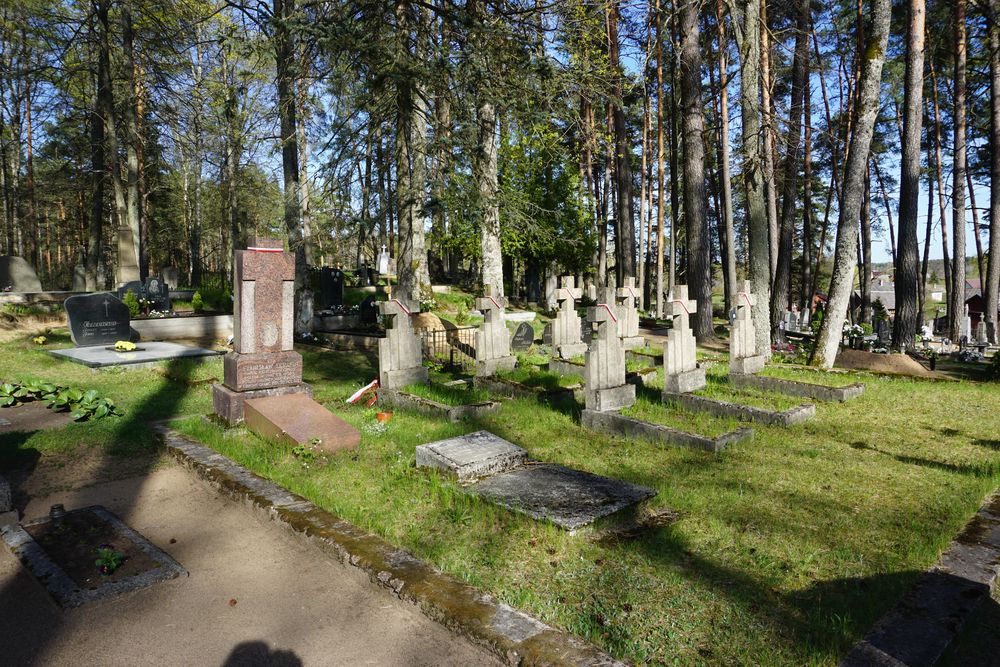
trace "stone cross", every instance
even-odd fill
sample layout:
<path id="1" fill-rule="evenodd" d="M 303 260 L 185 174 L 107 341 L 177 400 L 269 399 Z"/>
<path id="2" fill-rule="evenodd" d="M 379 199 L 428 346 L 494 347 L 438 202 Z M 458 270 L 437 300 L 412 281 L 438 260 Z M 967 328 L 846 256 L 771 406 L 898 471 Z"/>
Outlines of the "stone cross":
<path id="1" fill-rule="evenodd" d="M 668 332 L 664 347 L 664 394 L 686 393 L 704 388 L 706 382 L 704 369 L 699 367 L 696 358 L 696 340 L 690 328 L 690 316 L 697 312 L 697 301 L 688 299 L 687 285 L 676 285 L 666 304 L 665 313 L 672 318 L 672 329 Z"/>
<path id="2" fill-rule="evenodd" d="M 581 297 L 582 290 L 575 286 L 575 278 L 571 276 L 566 276 L 562 278 L 560 287 L 556 291 L 555 298 L 559 305 L 556 318 L 553 323 L 552 347 L 563 359 L 568 359 L 583 353 L 586 349 L 586 344 L 582 342 L 580 319 L 576 312 L 575 301 Z"/>
<path id="3" fill-rule="evenodd" d="M 611 304 L 601 303 L 588 309 L 587 322 L 592 326 L 596 325 L 596 329 L 586 353 L 585 370 L 585 404 L 587 410 L 604 411 L 616 410 L 633 405 L 635 398 L 635 386 L 626 383 L 625 350 L 618 335 L 618 318 Z"/>
<path id="4" fill-rule="evenodd" d="M 283 252 L 283 242 L 279 239 L 267 239 L 258 237 L 250 240 L 247 250 L 237 250 L 234 286 L 234 351 L 243 354 L 288 351 L 292 350 L 294 325 L 294 279 L 295 275 L 294 254 Z"/>
<path id="5" fill-rule="evenodd" d="M 732 324 L 730 338 L 730 373 L 742 374 L 755 373 L 763 368 L 766 357 L 758 352 L 756 345 L 756 334 L 752 314 L 752 308 L 757 302 L 756 296 L 751 292 L 751 286 L 749 281 L 744 281 L 743 289 L 737 292 L 735 307 L 736 312 L 735 319 Z"/>
<path id="6" fill-rule="evenodd" d="M 639 320 L 638 307 L 641 302 L 641 291 L 636 290 L 634 277 L 626 277 L 624 286 L 616 290 L 616 297 L 617 311 L 619 319 L 619 336 L 623 339 L 626 349 L 632 349 L 645 346 L 645 339 L 639 336 Z"/>
<path id="7" fill-rule="evenodd" d="M 492 286 L 486 285 L 485 296 L 476 299 L 476 308 L 483 313 L 484 323 L 476 332 L 476 375 L 481 376 L 489 376 L 494 374 L 498 368 L 513 369 L 517 359 L 510 354 L 510 335 L 505 322 L 504 316 L 507 300 L 502 297 L 494 297 Z"/>
<path id="8" fill-rule="evenodd" d="M 386 336 L 379 341 L 379 380 L 382 387 L 388 389 L 396 389 L 412 383 L 426 383 L 428 379 L 428 371 L 423 365 L 421 341 L 412 328 L 410 315 L 419 312 L 419 306 L 411 307 L 407 293 L 397 290 L 394 297 L 387 301 L 378 302 L 379 313 L 386 319 Z"/>

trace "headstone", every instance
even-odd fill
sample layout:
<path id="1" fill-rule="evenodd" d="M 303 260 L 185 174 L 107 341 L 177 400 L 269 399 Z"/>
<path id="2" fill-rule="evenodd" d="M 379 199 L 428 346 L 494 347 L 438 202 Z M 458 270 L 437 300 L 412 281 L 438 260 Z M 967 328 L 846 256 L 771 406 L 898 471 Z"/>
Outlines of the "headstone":
<path id="1" fill-rule="evenodd" d="M 225 355 L 223 366 L 223 383 L 213 385 L 213 403 L 215 411 L 226 423 L 232 425 L 244 421 L 246 401 L 257 398 L 295 394 L 311 396 L 312 388 L 301 382 L 302 358 L 293 349 L 293 303 L 294 255 L 283 251 L 282 240 L 259 238 L 249 239 L 248 249 L 234 251 L 234 320 L 233 351 Z M 305 428 L 321 428 L 306 423 Z"/>
<path id="2" fill-rule="evenodd" d="M 619 334 L 626 350 L 635 349 L 645 346 L 646 340 L 639 335 L 639 318 L 638 309 L 641 303 L 642 297 L 641 291 L 636 289 L 634 277 L 626 277 L 624 286 L 616 290 L 616 301 L 619 320 Z"/>
<path id="3" fill-rule="evenodd" d="M 376 269 L 379 274 L 387 274 L 391 273 L 390 268 L 390 256 L 386 246 L 383 245 L 376 259 Z"/>
<path id="4" fill-rule="evenodd" d="M 731 329 L 729 370 L 730 374 L 752 374 L 760 371 L 764 367 L 766 360 L 765 355 L 759 353 L 756 346 L 756 335 L 752 315 L 752 308 L 756 303 L 756 296 L 752 294 L 749 281 L 745 281 L 743 289 L 736 294 L 735 315 Z"/>
<path id="5" fill-rule="evenodd" d="M 324 407 L 305 394 L 284 395 L 259 397 L 246 400 L 244 417 L 247 427 L 263 437 L 291 446 L 310 443 L 316 444 L 322 450 L 329 453 L 344 449 L 352 449 L 360 443 L 360 432 L 345 422 L 336 418 Z"/>
<path id="6" fill-rule="evenodd" d="M 959 339 L 968 342 L 972 340 L 972 330 L 971 319 L 969 309 L 969 305 L 965 303 L 964 307 L 963 316 L 961 322 L 960 335 Z"/>
<path id="7" fill-rule="evenodd" d="M 975 328 L 975 340 L 977 344 L 984 345 L 988 344 L 988 334 L 985 320 L 980 319 Z"/>
<path id="8" fill-rule="evenodd" d="M 160 273 L 164 282 L 169 285 L 175 287 L 180 285 L 180 273 L 178 268 L 171 266 L 161 268 Z"/>
<path id="9" fill-rule="evenodd" d="M 785 322 L 785 332 L 799 332 L 799 320 L 798 313 L 794 310 L 786 310 L 784 322 Z"/>
<path id="10" fill-rule="evenodd" d="M 552 338 L 553 326 L 552 322 L 548 322 L 543 328 L 542 337 L 542 341 L 543 345 L 552 346 Z"/>
<path id="11" fill-rule="evenodd" d="M 591 280 L 587 280 L 585 287 L 585 294 L 588 299 L 592 301 L 598 301 L 598 290 L 596 284 Z"/>
<path id="12" fill-rule="evenodd" d="M 584 370 L 585 386 L 585 404 L 587 409 L 603 412 L 617 410 L 632 405 L 635 401 L 635 385 L 626 383 L 625 349 L 618 335 L 618 319 L 611 304 L 600 303 L 587 311 L 587 322 L 596 328 L 593 338 L 587 350 Z"/>
<path id="13" fill-rule="evenodd" d="M 68 297 L 64 303 L 72 340 L 79 347 L 114 345 L 117 341 L 131 340 L 130 314 L 126 305 L 112 294 L 106 293 L 94 293 Z"/>
<path id="14" fill-rule="evenodd" d="M 875 328 L 879 347 L 887 347 L 891 340 L 891 328 L 887 320 L 880 320 L 876 322 Z"/>
<path id="15" fill-rule="evenodd" d="M 145 297 L 149 303 L 150 309 L 160 312 L 169 312 L 171 308 L 171 303 L 169 294 L 170 286 L 162 277 L 156 276 L 148 276 L 144 286 Z"/>
<path id="16" fill-rule="evenodd" d="M 324 310 L 337 309 L 343 305 L 344 285 L 344 276 L 343 272 L 336 268 L 330 267 L 322 267 L 320 275 L 320 302 L 318 305 L 318 310 Z"/>
<path id="17" fill-rule="evenodd" d="M 377 302 L 374 296 L 369 295 L 365 297 L 359 305 L 359 322 L 362 326 L 373 325 L 377 322 L 378 318 Z"/>
<path id="18" fill-rule="evenodd" d="M 72 279 L 71 290 L 75 292 L 81 292 L 86 291 L 86 269 L 84 263 L 79 263 L 74 266 Z"/>
<path id="19" fill-rule="evenodd" d="M 699 390 L 706 386 L 705 370 L 699 367 L 696 357 L 696 340 L 690 328 L 690 314 L 697 312 L 697 300 L 688 300 L 687 285 L 676 285 L 671 299 L 667 303 L 666 314 L 672 317 L 672 328 L 667 334 L 664 349 L 664 394 L 686 393 Z"/>
<path id="20" fill-rule="evenodd" d="M 545 307 L 546 311 L 553 311 L 558 307 L 558 303 L 555 297 L 558 286 L 557 276 L 551 271 L 546 277 L 544 286 L 545 290 Z"/>
<path id="21" fill-rule="evenodd" d="M 498 369 L 512 370 L 516 364 L 516 358 L 510 354 L 510 335 L 505 323 L 504 313 L 507 302 L 503 297 L 493 297 L 491 286 L 486 285 L 486 296 L 476 298 L 476 307 L 483 313 L 484 323 L 476 330 L 476 375 L 481 377 L 494 375 Z"/>
<path id="22" fill-rule="evenodd" d="M 527 451 L 487 431 L 477 431 L 452 438 L 417 446 L 415 452 L 416 466 L 442 469 L 457 476 L 459 482 L 464 483 L 509 470 L 524 464 L 527 458 Z"/>
<path id="23" fill-rule="evenodd" d="M 143 283 L 137 280 L 129 281 L 118 287 L 117 292 L 118 298 L 124 301 L 125 296 L 128 292 L 132 292 L 135 296 L 137 300 L 141 302 L 145 297 L 145 293 Z"/>
<path id="24" fill-rule="evenodd" d="M 553 329 L 552 342 L 553 352 L 565 360 L 583 354 L 588 346 L 582 341 L 580 319 L 576 311 L 576 299 L 580 298 L 581 292 L 580 288 L 575 287 L 575 278 L 571 276 L 562 277 L 562 285 L 556 290 L 553 298 L 559 305 L 556 318 L 553 322 Z"/>
<path id="25" fill-rule="evenodd" d="M 534 330 L 528 322 L 521 322 L 518 326 L 513 335 L 510 342 L 511 348 L 515 351 L 525 351 L 529 350 L 534 342 Z"/>
<path id="26" fill-rule="evenodd" d="M 42 287 L 40 281 L 33 267 L 22 257 L 10 255 L 0 256 L 0 290 L 15 292 L 42 292 Z"/>
<path id="27" fill-rule="evenodd" d="M 386 336 L 379 341 L 379 382 L 382 387 L 388 389 L 397 389 L 413 383 L 426 383 L 428 379 L 428 371 L 422 364 L 422 350 L 420 340 L 412 328 L 410 317 L 412 313 L 419 313 L 419 307 L 411 304 L 407 294 L 396 291 L 396 296 L 389 301 L 378 302 L 379 313 L 386 321 Z"/>

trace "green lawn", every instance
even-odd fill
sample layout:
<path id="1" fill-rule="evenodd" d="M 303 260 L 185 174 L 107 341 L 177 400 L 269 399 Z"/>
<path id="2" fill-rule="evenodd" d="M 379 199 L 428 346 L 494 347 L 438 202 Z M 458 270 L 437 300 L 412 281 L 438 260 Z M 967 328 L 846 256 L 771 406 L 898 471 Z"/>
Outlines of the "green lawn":
<path id="1" fill-rule="evenodd" d="M 36 450 L 44 456 L 85 444 L 124 454 L 153 445 L 144 421 L 169 415 L 191 415 L 179 427 L 218 451 L 512 605 L 596 643 L 617 656 L 649 664 L 699 664 L 832 665 L 895 602 L 973 514 L 986 494 L 1000 484 L 1000 442 L 997 435 L 1000 394 L 997 385 L 925 382 L 865 375 L 866 394 L 846 404 L 819 404 L 814 420 L 789 428 L 754 425 L 755 438 L 716 455 L 596 434 L 580 427 L 575 417 L 579 405 L 550 405 L 534 400 L 509 400 L 500 412 L 478 422 L 452 424 L 399 409 L 385 431 L 374 428 L 373 411 L 344 404 L 344 398 L 375 375 L 372 358 L 360 354 L 304 349 L 306 380 L 314 384 L 317 399 L 364 433 L 358 450 L 334 455 L 326 467 L 307 469 L 289 453 L 238 428 L 228 432 L 199 418 L 210 409 L 210 386 L 197 381 L 221 376 L 221 360 L 199 366 L 171 365 L 168 378 L 153 370 L 97 373 L 43 354 L 26 338 L 0 346 L 4 378 L 35 377 L 101 391 L 125 408 L 126 416 L 29 436 L 0 436 L 0 466 Z M 681 519 L 631 542 L 605 543 L 584 532 L 574 535 L 479 501 L 442 476 L 414 468 L 415 445 L 485 427 L 526 448 L 533 457 L 653 487 L 660 493 L 651 504 L 679 511 Z M 811 371 L 787 371 L 791 378 L 820 381 Z M 708 419 L 691 423 L 709 430 L 730 425 Z"/>

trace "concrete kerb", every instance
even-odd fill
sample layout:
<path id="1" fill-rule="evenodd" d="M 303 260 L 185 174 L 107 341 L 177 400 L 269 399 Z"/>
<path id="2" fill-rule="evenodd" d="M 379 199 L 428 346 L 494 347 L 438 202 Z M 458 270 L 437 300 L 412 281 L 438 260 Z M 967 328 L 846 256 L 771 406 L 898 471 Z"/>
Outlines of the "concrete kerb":
<path id="1" fill-rule="evenodd" d="M 427 616 L 486 648 L 510 665 L 581 665 L 589 667 L 608 667 L 625 665 L 582 639 L 551 627 L 438 570 L 431 565 L 274 484 L 257 476 L 223 456 L 169 428 L 166 422 L 150 424 L 161 438 L 168 452 L 218 490 L 304 538 L 344 564 L 356 568 L 372 582 L 390 591 L 401 599 L 418 605 Z"/>
<path id="2" fill-rule="evenodd" d="M 782 412 L 777 412 L 745 405 L 732 403 L 689 394 L 673 394 L 663 393 L 663 400 L 677 404 L 688 410 L 707 413 L 716 416 L 734 418 L 741 421 L 752 421 L 767 425 L 789 426 L 806 421 L 815 416 L 815 404 L 803 404 Z"/>
<path id="3" fill-rule="evenodd" d="M 565 388 L 548 391 L 544 389 L 530 386 L 515 381 L 493 376 L 495 377 L 474 377 L 473 386 L 478 389 L 483 389 L 497 395 L 512 398 L 526 398 L 530 399 L 551 398 L 574 394 L 574 388 Z"/>
<path id="4" fill-rule="evenodd" d="M 496 401 L 487 401 L 479 403 L 456 406 L 449 405 L 423 397 L 396 390 L 380 389 L 378 393 L 378 403 L 416 411 L 426 415 L 446 417 L 450 422 L 457 422 L 467 418 L 475 419 L 498 411 L 503 403 Z"/>
<path id="5" fill-rule="evenodd" d="M 720 452 L 731 444 L 751 439 L 753 434 L 752 428 L 740 428 L 715 438 L 689 433 L 658 424 L 647 422 L 629 417 L 616 412 L 601 412 L 584 409 L 581 414 L 581 424 L 589 429 L 614 435 L 639 438 L 666 445 L 693 449 L 716 453 Z"/>
<path id="6" fill-rule="evenodd" d="M 865 384 L 857 383 L 841 387 L 836 387 L 758 375 L 749 375 L 731 374 L 729 378 L 729 383 L 737 387 L 746 387 L 764 390 L 791 396 L 830 402 L 845 402 L 862 395 L 865 389 Z"/>

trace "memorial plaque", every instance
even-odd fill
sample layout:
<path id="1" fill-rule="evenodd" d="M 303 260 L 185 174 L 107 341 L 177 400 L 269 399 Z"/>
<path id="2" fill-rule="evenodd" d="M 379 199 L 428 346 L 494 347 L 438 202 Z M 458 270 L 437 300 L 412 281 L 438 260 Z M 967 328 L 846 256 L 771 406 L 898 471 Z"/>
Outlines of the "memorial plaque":
<path id="1" fill-rule="evenodd" d="M 526 322 L 521 322 L 513 334 L 511 341 L 511 348 L 516 351 L 528 351 L 534 342 L 534 331 L 531 325 Z"/>
<path id="2" fill-rule="evenodd" d="M 79 347 L 114 345 L 118 340 L 130 340 L 131 333 L 129 311 L 123 302 L 110 293 L 97 293 L 71 296 L 64 302 L 72 340 Z"/>
<path id="3" fill-rule="evenodd" d="M 378 316 L 378 311 L 376 307 L 376 300 L 374 296 L 366 296 L 359 305 L 359 320 L 361 325 L 373 325 L 377 322 Z"/>
<path id="4" fill-rule="evenodd" d="M 244 391 L 301 384 L 302 368 L 302 357 L 296 352 L 280 352 L 278 353 L 252 354 L 242 354 L 228 353 L 224 359 L 224 384 L 235 391 Z"/>

